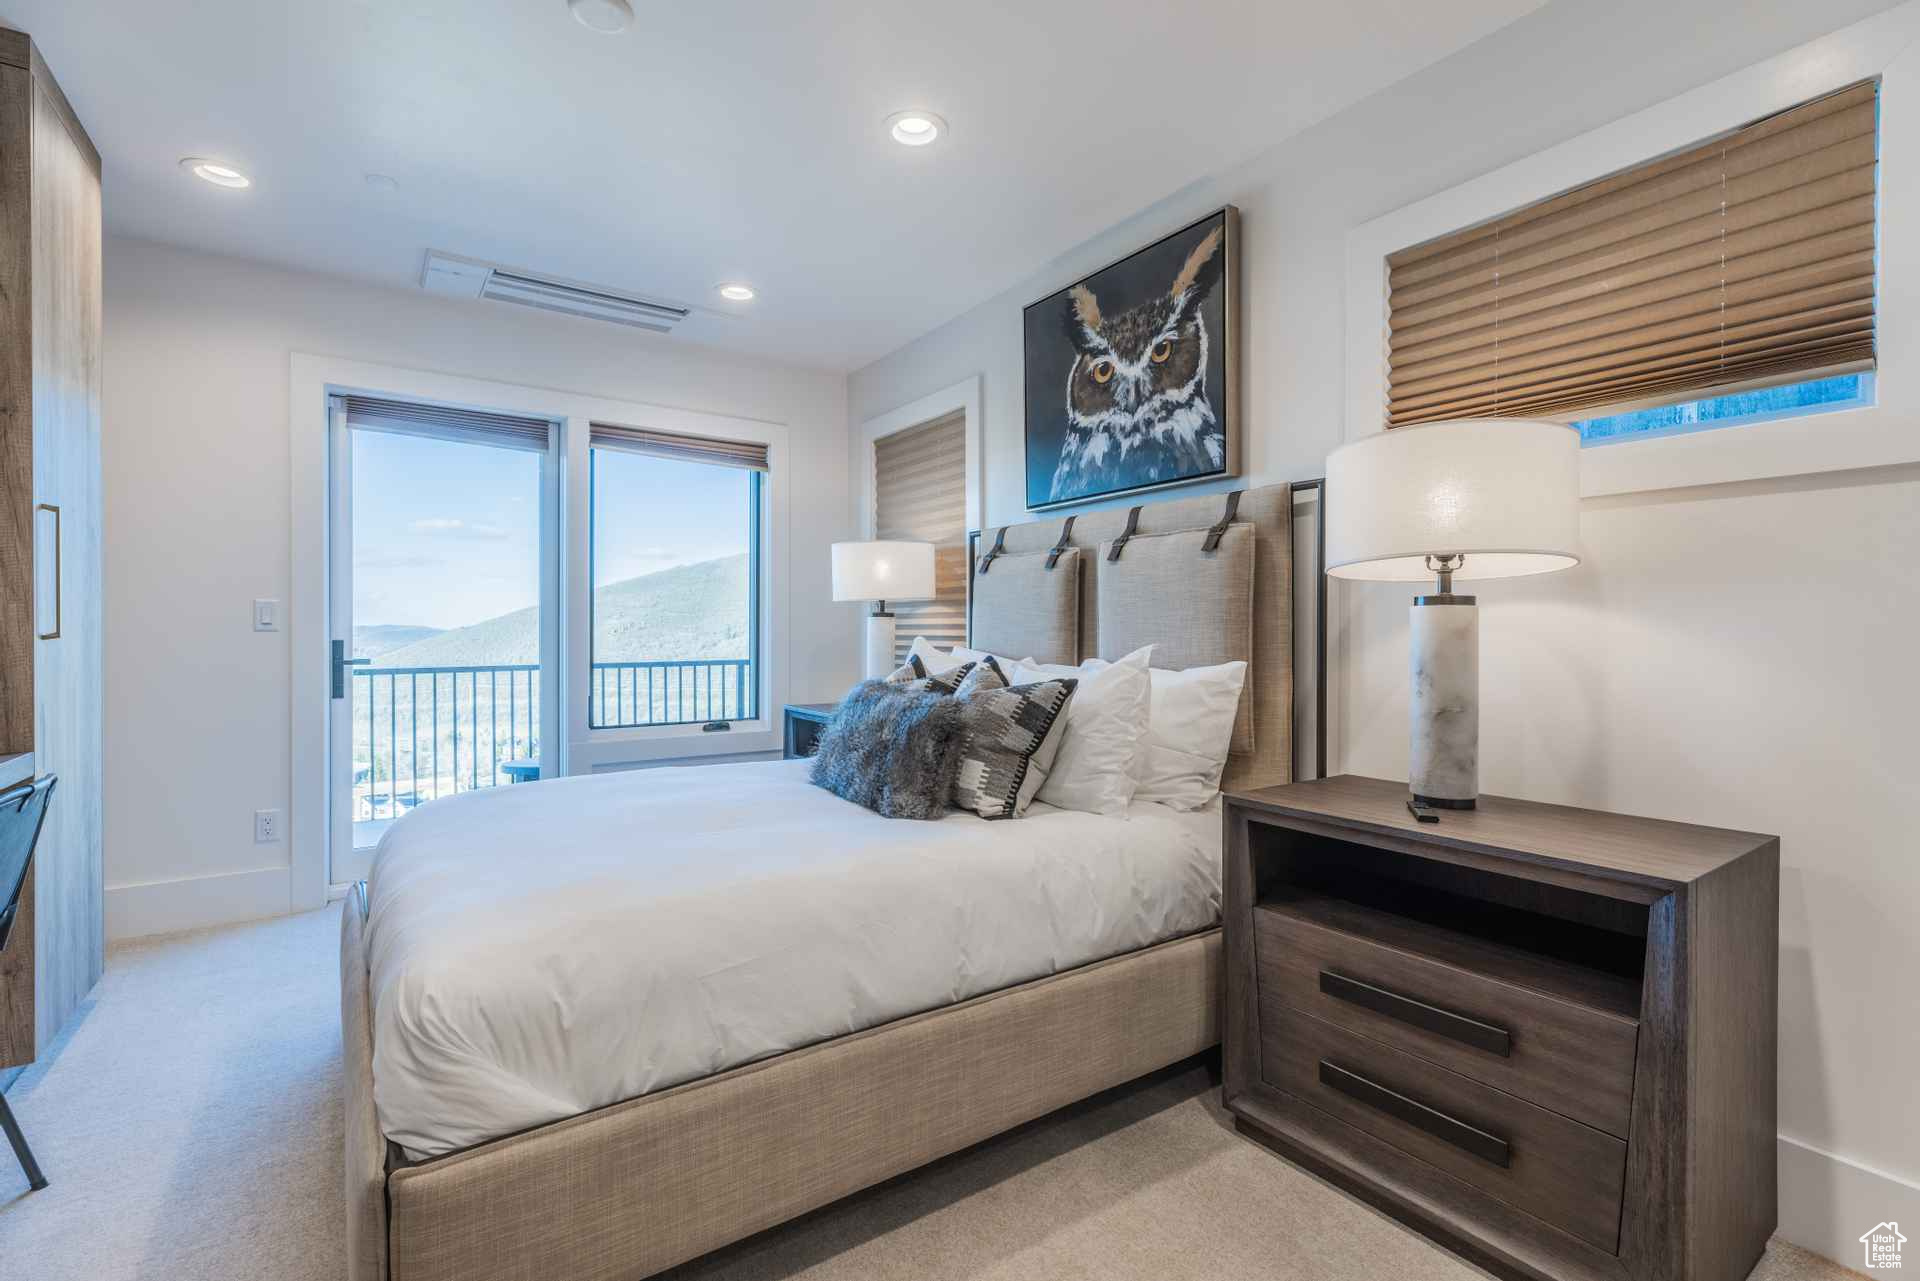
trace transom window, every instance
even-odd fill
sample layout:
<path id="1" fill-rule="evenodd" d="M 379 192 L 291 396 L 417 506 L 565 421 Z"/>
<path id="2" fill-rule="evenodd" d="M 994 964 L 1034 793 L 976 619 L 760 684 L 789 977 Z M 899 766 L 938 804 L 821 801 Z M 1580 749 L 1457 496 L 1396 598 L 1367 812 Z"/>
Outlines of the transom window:
<path id="1" fill-rule="evenodd" d="M 1872 405 L 1875 377 L 1871 371 L 1816 379 L 1578 420 L 1571 424 L 1580 431 L 1582 446 L 1666 436 Z"/>

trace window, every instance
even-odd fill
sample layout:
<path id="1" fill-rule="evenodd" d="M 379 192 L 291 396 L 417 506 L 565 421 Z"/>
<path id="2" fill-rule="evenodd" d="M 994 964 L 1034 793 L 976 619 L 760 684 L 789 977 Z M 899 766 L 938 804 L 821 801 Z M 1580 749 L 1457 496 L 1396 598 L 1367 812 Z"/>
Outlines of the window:
<path id="1" fill-rule="evenodd" d="M 887 602 L 896 616 L 895 662 L 903 662 L 914 638 L 920 635 L 945 648 L 966 643 L 966 566 L 965 413 L 957 413 L 933 422 L 901 431 L 875 440 L 873 462 L 875 470 L 875 538 L 932 542 L 935 546 L 936 597 L 932 600 Z"/>
<path id="2" fill-rule="evenodd" d="M 589 727 L 598 729 L 699 724 L 755 719 L 759 711 L 760 553 L 766 447 L 594 425 L 590 442 L 592 610 L 588 699 Z"/>
<path id="3" fill-rule="evenodd" d="M 1587 442 L 1689 430 L 1866 403 L 1872 396 L 1875 338 L 1878 82 L 1866 81 L 1535 204 L 1390 255 L 1388 421 L 1392 427 L 1473 415 L 1577 419 Z"/>
<path id="4" fill-rule="evenodd" d="M 1870 405 L 1873 399 L 1874 375 L 1870 372 L 1834 376 L 1579 420 L 1572 424 L 1580 433 L 1583 446 L 1626 440 L 1645 439 Z"/>

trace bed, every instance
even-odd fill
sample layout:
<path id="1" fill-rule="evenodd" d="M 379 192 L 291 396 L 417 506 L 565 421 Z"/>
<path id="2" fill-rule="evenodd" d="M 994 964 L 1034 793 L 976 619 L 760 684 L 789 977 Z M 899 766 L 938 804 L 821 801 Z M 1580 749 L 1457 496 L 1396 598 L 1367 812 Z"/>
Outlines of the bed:
<path id="1" fill-rule="evenodd" d="M 1210 1047 L 1220 1039 L 1219 814 L 1136 803 L 1123 818 L 1047 809 L 995 824 L 959 812 L 933 824 L 881 819 L 806 783 L 803 762 L 770 762 L 585 777 L 448 798 L 398 823 L 343 913 L 341 966 L 346 1085 L 346 1233 L 351 1281 L 465 1281 L 485 1277 L 643 1278 Z M 976 647 L 1063 663 L 1154 643 L 1156 667 L 1250 660 L 1225 786 L 1286 782 L 1291 765 L 1291 491 L 1278 486 L 986 531 L 970 585 L 970 635 Z"/>

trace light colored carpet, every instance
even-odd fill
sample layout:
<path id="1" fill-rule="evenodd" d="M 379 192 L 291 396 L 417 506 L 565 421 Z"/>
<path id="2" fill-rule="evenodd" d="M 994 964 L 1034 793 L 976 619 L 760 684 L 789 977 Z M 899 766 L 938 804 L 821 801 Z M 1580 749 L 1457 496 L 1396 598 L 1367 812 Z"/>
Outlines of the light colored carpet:
<path id="1" fill-rule="evenodd" d="M 336 915 L 332 911 L 115 947 L 89 1008 L 49 1059 L 27 1072 L 8 1094 L 53 1184 L 30 1194 L 18 1170 L 0 1154 L 0 1275 L 46 1281 L 231 1281 L 235 1278 L 336 1281 L 341 1277 Z M 1374 1212 L 1235 1135 L 1205 1066 L 1193 1063 L 1101 1097 L 670 1273 L 671 1281 L 872 1281 L 1164 1281 L 1232 1276 L 1283 1281 L 1455 1280 L 1484 1275 Z M 1837 1281 L 1852 1274 L 1777 1240 L 1753 1276 L 1756 1281 Z"/>

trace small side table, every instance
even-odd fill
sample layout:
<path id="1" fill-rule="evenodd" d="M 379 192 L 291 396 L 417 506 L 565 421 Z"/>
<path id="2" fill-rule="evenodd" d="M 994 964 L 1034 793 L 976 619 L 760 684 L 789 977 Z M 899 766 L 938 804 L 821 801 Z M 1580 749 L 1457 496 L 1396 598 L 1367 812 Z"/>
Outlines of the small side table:
<path id="1" fill-rule="evenodd" d="M 838 704 L 827 703 L 823 704 L 788 704 L 784 708 L 783 758 L 788 759 L 811 756 L 815 752 L 819 737 L 831 719 Z"/>
<path id="2" fill-rule="evenodd" d="M 514 759 L 503 762 L 500 767 L 501 772 L 505 773 L 514 784 L 538 780 L 540 773 L 540 762 L 535 759 Z"/>

